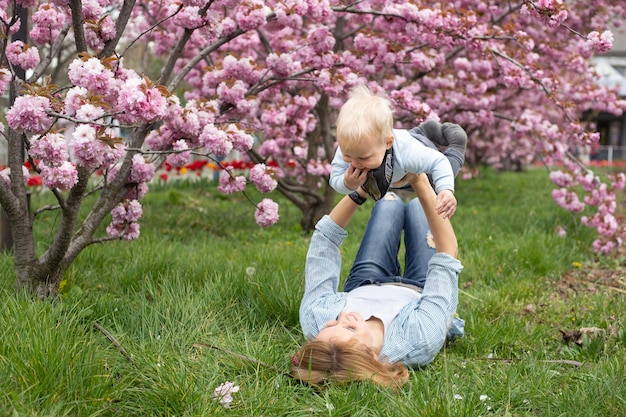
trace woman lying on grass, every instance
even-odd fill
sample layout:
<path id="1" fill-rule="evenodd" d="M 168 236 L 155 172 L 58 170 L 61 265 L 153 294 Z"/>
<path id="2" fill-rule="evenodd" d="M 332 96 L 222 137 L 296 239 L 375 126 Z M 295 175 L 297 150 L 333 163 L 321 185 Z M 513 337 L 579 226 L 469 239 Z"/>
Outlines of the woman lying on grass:
<path id="1" fill-rule="evenodd" d="M 426 176 L 413 174 L 406 178 L 418 196 L 406 204 L 395 193 L 389 193 L 375 204 L 357 255 L 342 292 L 338 291 L 341 257 L 339 246 L 347 235 L 345 228 L 360 205 L 347 195 L 316 226 L 307 255 L 305 273 L 305 290 L 300 309 L 300 321 L 307 341 L 293 357 L 292 375 L 315 386 L 326 382 L 343 383 L 362 380 L 371 380 L 383 386 L 399 387 L 408 380 L 408 367 L 428 365 L 443 347 L 446 338 L 462 337 L 464 321 L 455 316 L 458 299 L 458 276 L 463 266 L 457 259 L 457 240 L 449 220 L 438 214 L 435 208 L 436 196 Z M 404 276 L 401 271 L 398 255 L 403 229 L 406 252 Z M 367 195 L 359 189 L 362 198 Z"/>

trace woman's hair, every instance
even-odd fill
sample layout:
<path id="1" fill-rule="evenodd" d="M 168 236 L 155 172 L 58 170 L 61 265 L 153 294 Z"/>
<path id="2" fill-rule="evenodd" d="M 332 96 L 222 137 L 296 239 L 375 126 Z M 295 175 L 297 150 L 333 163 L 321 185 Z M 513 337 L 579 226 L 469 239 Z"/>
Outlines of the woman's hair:
<path id="1" fill-rule="evenodd" d="M 384 363 L 378 360 L 374 351 L 366 345 L 354 339 L 346 341 L 324 341 L 312 339 L 306 342 L 292 358 L 292 366 L 291 371 L 293 377 L 315 386 L 319 386 L 326 382 L 339 383 L 345 383 L 369 380 L 384 387 L 399 388 L 408 380 L 408 372 L 404 365 L 400 362 L 392 364 L 388 362 Z"/>
<path id="2" fill-rule="evenodd" d="M 344 147 L 348 147 L 366 137 L 371 138 L 377 138 L 384 143 L 388 137 L 392 136 L 393 124 L 393 113 L 392 104 L 390 100 L 383 96 L 373 94 L 364 84 L 353 88 L 350 92 L 348 100 L 344 103 L 340 110 L 337 121 L 336 131 L 337 139 L 340 145 Z"/>

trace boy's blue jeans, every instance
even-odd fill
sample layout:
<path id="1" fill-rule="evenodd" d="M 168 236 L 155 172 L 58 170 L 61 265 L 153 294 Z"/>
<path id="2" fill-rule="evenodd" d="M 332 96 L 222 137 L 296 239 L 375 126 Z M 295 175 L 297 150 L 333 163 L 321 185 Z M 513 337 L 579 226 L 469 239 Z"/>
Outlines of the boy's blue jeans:
<path id="1" fill-rule="evenodd" d="M 414 285 L 423 289 L 428 269 L 428 262 L 435 253 L 435 248 L 426 217 L 419 200 L 415 198 L 406 203 L 395 193 L 391 192 L 375 203 L 363 239 L 344 287 L 346 292 L 363 285 L 391 283 L 400 283 Z M 406 253 L 404 275 L 402 272 L 398 256 L 403 230 Z"/>

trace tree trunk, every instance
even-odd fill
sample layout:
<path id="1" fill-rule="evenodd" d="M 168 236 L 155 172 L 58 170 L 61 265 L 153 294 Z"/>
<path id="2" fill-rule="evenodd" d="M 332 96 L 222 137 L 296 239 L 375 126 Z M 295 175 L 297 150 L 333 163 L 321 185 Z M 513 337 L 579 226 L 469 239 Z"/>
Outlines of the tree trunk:
<path id="1" fill-rule="evenodd" d="M 336 193 L 330 186 L 327 186 L 323 195 L 323 199 L 318 199 L 313 203 L 305 206 L 301 208 L 302 212 L 301 225 L 303 231 L 308 232 L 312 231 L 317 223 L 324 215 L 329 213 L 332 209 L 334 204 L 334 200 Z"/>

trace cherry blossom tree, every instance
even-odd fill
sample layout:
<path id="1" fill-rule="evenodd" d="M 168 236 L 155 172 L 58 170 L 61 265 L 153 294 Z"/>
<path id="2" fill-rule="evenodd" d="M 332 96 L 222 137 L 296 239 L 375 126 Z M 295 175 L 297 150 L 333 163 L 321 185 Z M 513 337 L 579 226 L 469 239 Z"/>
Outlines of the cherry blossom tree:
<path id="1" fill-rule="evenodd" d="M 453 1 L 233 0 L 125 0 L 0 0 L 0 29 L 1 33 L 0 92 L 11 91 L 4 136 L 8 147 L 8 165 L 0 174 L 0 202 L 10 221 L 13 238 L 17 287 L 43 298 L 55 294 L 66 270 L 85 247 L 115 239 L 136 239 L 140 234 L 141 201 L 157 168 L 164 163 L 181 167 L 194 158 L 220 159 L 237 150 L 255 165 L 246 176 L 229 168 L 222 170 L 217 187 L 222 193 L 242 192 L 249 183 L 264 193 L 277 189 L 302 211 L 302 229 L 309 230 L 332 205 L 335 194 L 326 183 L 335 146 L 333 131 L 335 116 L 350 87 L 361 83 L 389 96 L 396 107 L 397 127 L 412 127 L 430 118 L 460 123 L 470 135 L 465 178 L 485 163 L 499 168 L 522 167 L 541 159 L 553 172 L 555 203 L 582 215 L 581 222 L 600 231 L 594 249 L 607 253 L 622 243 L 625 222 L 615 215 L 615 190 L 624 186 L 623 174 L 603 180 L 574 157 L 576 149 L 598 140 L 590 120 L 581 117 L 603 111 L 621 115 L 626 105 L 615 92 L 599 85 L 589 58 L 609 50 L 619 22 L 626 17 L 626 7 L 621 0 L 600 0 L 591 7 L 582 0 Z M 41 256 L 36 254 L 32 223 L 47 209 L 61 212 L 54 240 Z M 27 181 L 31 171 L 37 173 L 57 204 L 28 209 Z M 257 223 L 266 228 L 278 220 L 278 204 L 265 197 L 254 210 Z M 151 66 L 145 68 L 132 54 L 139 49 L 147 52 Z M 16 36 L 21 24 L 29 27 L 27 39 Z M 29 11 L 30 20 L 20 20 L 22 8 Z"/>

